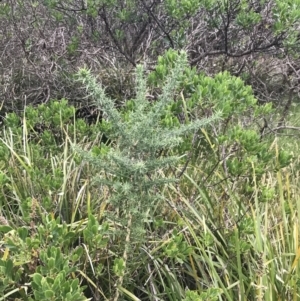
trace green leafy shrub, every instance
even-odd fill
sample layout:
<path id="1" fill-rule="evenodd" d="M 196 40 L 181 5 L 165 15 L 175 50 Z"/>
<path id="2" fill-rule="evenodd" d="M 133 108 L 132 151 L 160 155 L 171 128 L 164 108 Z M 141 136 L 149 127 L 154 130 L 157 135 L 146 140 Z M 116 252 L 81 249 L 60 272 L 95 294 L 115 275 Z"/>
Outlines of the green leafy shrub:
<path id="1" fill-rule="evenodd" d="M 3 179 L 3 193 L 1 197 L 3 204 L 11 203 L 11 207 L 16 209 L 14 213 L 22 213 L 24 220 L 29 221 L 31 212 L 32 199 L 42 199 L 43 209 L 48 213 L 53 212 L 57 213 L 66 220 L 70 220 L 68 199 L 70 194 L 67 185 L 75 185 L 79 190 L 80 183 L 74 182 L 71 184 L 69 178 L 70 174 L 80 163 L 70 148 L 70 142 L 75 141 L 79 143 L 88 139 L 93 143 L 102 142 L 102 129 L 108 126 L 104 126 L 99 122 L 90 125 L 82 119 L 75 118 L 75 107 L 68 105 L 67 101 L 63 99 L 60 101 L 51 101 L 47 104 L 40 105 L 35 108 L 30 106 L 25 109 L 24 116 L 19 116 L 14 113 L 10 113 L 6 117 L 3 129 L 4 135 L 0 145 L 2 152 L 0 159 L 2 163 Z M 12 178 L 19 179 L 25 171 L 27 183 L 25 183 L 15 191 Z M 65 206 L 57 205 L 57 202 L 53 200 L 53 195 L 58 199 L 65 198 Z M 19 201 L 7 201 L 12 199 L 12 195 L 17 195 Z M 8 170 L 12 177 L 5 177 Z M 17 167 L 13 165 L 15 160 L 19 163 Z"/>
<path id="2" fill-rule="evenodd" d="M 0 288 L 3 295 L 7 296 L 20 296 L 25 300 L 90 300 L 85 298 L 83 292 L 86 288 L 79 284 L 79 279 L 74 277 L 80 266 L 80 261 L 83 254 L 80 247 L 73 250 L 69 255 L 69 248 L 76 240 L 78 236 L 64 224 L 63 226 L 59 220 L 54 220 L 50 216 L 43 219 L 43 223 L 38 225 L 35 230 L 31 229 L 31 235 L 27 228 L 18 228 L 15 230 L 9 227 L 2 226 L 1 237 L 2 242 L 5 247 L 5 251 L 0 262 Z"/>
<path id="3" fill-rule="evenodd" d="M 221 172 L 222 178 L 234 182 L 240 179 L 245 184 L 238 187 L 245 191 L 253 186 L 253 181 L 259 182 L 262 175 L 268 171 L 273 172 L 280 168 L 286 167 L 291 161 L 291 156 L 282 149 L 276 157 L 276 149 L 271 147 L 272 141 L 269 136 L 264 135 L 264 120 L 269 120 L 274 114 L 271 103 L 263 105 L 258 104 L 254 96 L 251 87 L 246 85 L 240 78 L 232 76 L 227 72 L 220 73 L 213 77 L 209 77 L 190 68 L 186 67 L 180 78 L 180 83 L 173 103 L 169 105 L 169 110 L 164 114 L 163 123 L 167 126 L 176 127 L 181 123 L 188 123 L 211 115 L 215 111 L 222 111 L 222 119 L 207 130 L 201 130 L 192 136 L 187 136 L 184 142 L 180 146 L 173 150 L 175 154 L 190 151 L 191 155 L 190 159 L 193 164 L 199 164 L 203 166 L 202 170 L 204 182 L 208 186 L 220 180 L 214 177 L 216 169 Z M 149 74 L 148 79 L 154 95 L 162 88 L 162 82 L 169 76 L 169 72 L 179 55 L 170 49 L 166 54 L 158 59 L 158 64 L 155 70 Z"/>

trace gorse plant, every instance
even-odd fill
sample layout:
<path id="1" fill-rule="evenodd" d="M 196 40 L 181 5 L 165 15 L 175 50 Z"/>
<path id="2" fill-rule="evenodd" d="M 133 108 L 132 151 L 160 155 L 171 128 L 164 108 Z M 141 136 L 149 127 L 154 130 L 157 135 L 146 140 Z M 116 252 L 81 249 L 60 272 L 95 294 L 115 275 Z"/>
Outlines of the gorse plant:
<path id="1" fill-rule="evenodd" d="M 158 172 L 175 165 L 184 154 L 160 157 L 158 153 L 162 150 L 172 149 L 180 144 L 183 140 L 184 135 L 194 132 L 220 118 L 220 113 L 215 114 L 208 118 L 194 121 L 188 124 L 170 128 L 164 126 L 162 120 L 171 104 L 175 101 L 174 94 L 178 89 L 183 72 L 187 64 L 187 58 L 185 53 L 181 52 L 163 85 L 162 91 L 155 103 L 151 104 L 147 98 L 147 81 L 144 75 L 144 70 L 142 66 L 138 66 L 136 70 L 136 95 L 132 109 L 125 116 L 115 108 L 113 100 L 107 97 L 103 88 L 97 83 L 96 78 L 92 76 L 88 70 L 82 69 L 78 72 L 78 77 L 86 87 L 88 92 L 93 96 L 111 125 L 109 133 L 104 133 L 115 142 L 114 148 L 95 149 L 87 154 L 81 151 L 84 158 L 104 172 L 105 177 L 101 172 L 94 181 L 101 186 L 107 186 L 110 190 L 110 195 L 107 201 L 112 208 L 111 217 L 125 228 L 126 235 L 123 258 L 115 261 L 115 269 L 120 277 L 119 285 L 121 285 L 126 266 L 129 244 L 142 243 L 143 224 L 146 219 L 150 209 L 159 202 L 163 200 L 163 195 L 159 192 L 162 186 L 176 180 L 168 177 L 160 177 Z M 124 273 L 119 272 L 123 265 Z M 119 297 L 117 292 L 114 301 Z"/>
<path id="2" fill-rule="evenodd" d="M 219 112 L 208 118 L 193 121 L 187 125 L 181 125 L 170 129 L 162 125 L 162 117 L 166 114 L 168 107 L 174 100 L 174 94 L 178 88 L 183 71 L 187 64 L 186 54 L 182 52 L 179 56 L 174 67 L 165 82 L 161 94 L 153 105 L 147 99 L 147 82 L 144 76 L 144 71 L 142 66 L 137 67 L 136 76 L 136 97 L 132 109 L 125 120 L 123 116 L 114 106 L 113 100 L 105 96 L 105 92 L 88 70 L 82 69 L 78 74 L 79 79 L 86 85 L 88 93 L 92 94 L 98 104 L 103 111 L 111 125 L 110 132 L 105 134 L 116 143 L 113 148 L 94 148 L 87 156 L 82 153 L 87 160 L 96 165 L 109 176 L 105 177 L 99 176 L 95 178 L 97 183 L 108 186 L 112 192 L 108 202 L 120 211 L 120 216 L 130 214 L 136 216 L 136 220 L 140 222 L 147 211 L 160 197 L 155 189 L 175 179 L 159 178 L 157 172 L 171 166 L 175 165 L 184 154 L 171 156 L 159 157 L 158 154 L 161 150 L 172 149 L 181 143 L 185 134 L 193 132 L 221 117 Z"/>

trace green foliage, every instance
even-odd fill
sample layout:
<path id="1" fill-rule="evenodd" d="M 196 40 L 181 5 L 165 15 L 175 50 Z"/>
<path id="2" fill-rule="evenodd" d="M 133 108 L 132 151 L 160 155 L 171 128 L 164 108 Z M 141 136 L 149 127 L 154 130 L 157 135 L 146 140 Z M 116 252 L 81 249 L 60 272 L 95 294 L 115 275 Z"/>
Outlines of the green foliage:
<path id="1" fill-rule="evenodd" d="M 104 223 L 100 226 L 99 224 L 93 215 L 89 215 L 87 226 L 84 230 L 83 233 L 84 240 L 88 242 L 89 249 L 91 253 L 96 250 L 100 248 L 104 248 L 107 246 L 108 242 L 108 224 Z"/>
<path id="2" fill-rule="evenodd" d="M 71 41 L 67 47 L 68 52 L 70 55 L 74 55 L 76 52 L 78 48 L 79 44 L 79 38 L 75 36 L 73 37 L 72 37 Z"/>
<path id="3" fill-rule="evenodd" d="M 270 121 L 274 110 L 270 104 L 258 105 L 251 88 L 240 79 L 225 72 L 209 77 L 187 66 L 185 54 L 168 51 L 159 61 L 157 68 L 146 77 L 144 69 L 139 66 L 136 71 L 135 97 L 130 97 L 122 108 L 118 108 L 87 69 L 80 71 L 79 76 L 103 110 L 105 120 L 90 126 L 74 117 L 74 109 L 66 100 L 49 102 L 41 106 L 27 107 L 23 115 L 8 114 L 1 131 L 0 150 L 0 300 L 99 300 L 237 300 L 294 300 L 299 293 L 299 220 L 299 161 L 297 149 L 297 139 L 293 139 L 293 158 L 287 148 L 291 136 L 273 138 L 273 132 L 262 128 L 264 119 Z M 102 132 L 111 140 L 110 145 L 104 145 L 101 140 Z M 132 17 L 124 14 L 123 19 Z"/>
<path id="4" fill-rule="evenodd" d="M 78 285 L 79 283 L 78 278 L 71 281 L 66 281 L 65 278 L 66 276 L 64 272 L 59 272 L 55 279 L 48 277 L 46 278 L 36 272 L 33 276 L 32 284 L 34 291 L 34 296 L 36 300 L 63 300 L 77 300 L 79 301 L 84 300 L 88 300 L 82 296 Z"/>
<path id="5" fill-rule="evenodd" d="M 175 230 L 173 234 L 173 238 L 168 242 L 164 248 L 164 252 L 167 258 L 170 258 L 181 264 L 185 261 L 192 252 L 192 248 L 188 245 L 184 239 L 183 234 L 178 234 Z"/>
<path id="6" fill-rule="evenodd" d="M 75 110 L 73 106 L 69 106 L 67 101 L 63 99 L 60 101 L 51 101 L 47 104 L 40 105 L 35 108 L 31 106 L 27 107 L 23 117 L 20 117 L 13 113 L 8 114 L 5 120 L 4 129 L 4 138 L 0 143 L 0 157 L 2 173 L 1 174 L 3 193 L 0 199 L 3 204 L 7 204 L 7 197 L 9 198 L 11 194 L 17 195 L 20 201 L 19 205 L 15 207 L 16 203 L 11 207 L 16 209 L 14 213 L 21 213 L 25 221 L 29 221 L 32 213 L 32 207 L 35 199 L 38 198 L 42 200 L 44 210 L 61 214 L 66 220 L 70 220 L 77 207 L 70 208 L 68 199 L 70 195 L 67 187 L 69 174 L 80 163 L 76 157 L 69 148 L 70 141 L 82 142 L 89 137 L 96 143 L 101 140 L 102 125 L 98 122 L 94 124 L 90 125 L 82 119 L 75 119 Z M 19 179 L 22 168 L 26 170 L 26 183 L 16 191 L 11 179 Z M 65 200 L 64 205 L 57 205 L 57 200 L 52 200 L 53 196 Z M 20 163 L 18 167 L 11 167 L 11 163 L 15 160 Z M 8 170 L 13 178 L 5 176 Z M 73 186 L 79 187 L 76 182 L 73 182 Z"/>
<path id="7" fill-rule="evenodd" d="M 237 25 L 238 25 L 245 29 L 249 29 L 254 26 L 258 24 L 261 20 L 262 18 L 260 14 L 255 12 L 253 9 L 251 10 L 245 10 L 241 12 L 237 15 L 236 21 Z"/>
<path id="8" fill-rule="evenodd" d="M 58 248 L 52 247 L 45 251 L 41 251 L 40 256 L 41 261 L 43 262 L 43 266 L 38 269 L 37 272 L 32 275 L 32 286 L 34 294 L 35 300 L 78 300 L 80 301 L 87 300 L 82 293 L 84 287 L 79 286 L 79 279 L 67 279 L 76 269 L 75 267 L 71 268 L 70 269 L 68 260 L 61 254 L 61 250 Z"/>
<path id="9" fill-rule="evenodd" d="M 76 140 L 80 141 L 87 136 L 91 137 L 91 139 L 95 139 L 101 130 L 101 124 L 97 123 L 89 125 L 81 119 L 75 119 L 75 110 L 74 106 L 69 105 L 67 100 L 63 99 L 59 101 L 55 100 L 50 101 L 49 104 L 42 104 L 36 107 L 28 106 L 25 110 L 24 117 L 20 118 L 16 113 L 9 113 L 5 119 L 5 126 L 11 130 L 15 134 L 19 136 L 25 135 L 29 141 L 29 143 L 33 143 L 40 148 L 39 151 L 45 150 L 54 152 L 60 150 L 64 145 L 65 137 L 69 137 L 73 138 L 75 133 Z M 23 127 L 20 126 L 22 123 Z"/>
<path id="10" fill-rule="evenodd" d="M 129 251 L 133 244 L 143 243 L 144 222 L 148 217 L 150 211 L 164 198 L 157 191 L 175 179 L 160 177 L 158 172 L 174 166 L 179 162 L 180 155 L 159 157 L 158 153 L 162 150 L 171 149 L 181 144 L 183 135 L 193 132 L 217 119 L 218 115 L 209 118 L 196 120 L 187 125 L 182 125 L 172 128 L 167 128 L 161 124 L 161 120 L 168 108 L 174 101 L 174 93 L 179 87 L 183 71 L 187 65 L 186 53 L 181 52 L 174 63 L 174 67 L 170 71 L 169 76 L 165 79 L 162 91 L 157 100 L 154 104 L 150 104 L 146 98 L 147 84 L 142 66 L 137 67 L 136 74 L 136 97 L 131 105 L 127 107 L 127 113 L 124 118 L 123 114 L 116 109 L 112 100 L 106 96 L 102 87 L 98 85 L 95 78 L 85 69 L 81 69 L 78 75 L 79 80 L 87 87 L 87 91 L 92 94 L 106 116 L 111 128 L 107 138 L 115 141 L 114 147 L 105 152 L 100 152 L 97 158 L 95 150 L 91 153 L 80 152 L 84 159 L 88 161 L 99 169 L 99 174 L 95 179 L 100 189 L 109 188 L 111 192 L 107 201 L 118 214 L 109 215 L 114 220 L 126 228 L 121 233 L 121 239 L 125 239 L 124 246 L 124 252 L 122 258 L 116 258 L 114 262 L 114 272 L 119 278 L 117 282 L 119 286 L 114 299 L 118 301 L 119 293 L 119 288 L 123 283 Z M 175 240 L 175 244 L 167 249 L 168 256 L 176 257 L 178 261 L 182 261 L 182 256 L 186 256 L 187 248 L 179 236 Z M 102 177 L 102 170 L 111 176 Z"/>
<path id="11" fill-rule="evenodd" d="M 202 1 L 196 0 L 182 0 L 178 1 L 174 0 L 166 0 L 165 3 L 166 10 L 171 17 L 180 20 L 187 16 L 195 14 L 199 8 L 199 7 L 202 3 Z"/>
<path id="12" fill-rule="evenodd" d="M 174 63 L 174 67 L 165 80 L 164 87 L 158 101 L 151 105 L 146 98 L 146 80 L 141 66 L 137 67 L 136 82 L 136 98 L 128 108 L 125 117 L 114 107 L 113 101 L 106 96 L 103 89 L 96 82 L 88 70 L 82 69 L 78 75 L 80 80 L 87 86 L 87 90 L 92 94 L 106 115 L 111 126 L 110 133 L 106 133 L 109 138 L 116 141 L 116 145 L 107 152 L 100 154 L 98 160 L 94 153 L 88 156 L 81 152 L 85 159 L 113 176 L 112 180 L 107 178 L 97 177 L 96 181 L 101 185 L 106 185 L 112 189 L 113 193 L 110 198 L 109 203 L 123 212 L 135 215 L 141 222 L 143 214 L 161 198 L 153 191 L 160 186 L 168 183 L 171 179 L 161 179 L 156 176 L 157 172 L 175 164 L 180 158 L 179 154 L 163 158 L 156 157 L 159 151 L 176 147 L 182 142 L 182 138 L 186 133 L 194 131 L 213 121 L 215 117 L 194 121 L 187 125 L 183 125 L 170 129 L 162 126 L 161 120 L 168 108 L 173 103 L 174 93 L 180 86 L 183 71 L 187 65 L 185 53 L 181 53 Z"/>
<path id="13" fill-rule="evenodd" d="M 198 292 L 188 290 L 187 292 L 186 290 L 186 299 L 185 297 L 184 301 L 217 301 L 221 292 L 221 290 L 212 288 L 210 288 L 205 291 L 206 292 L 201 292 L 201 294 L 196 293 Z"/>
<path id="14" fill-rule="evenodd" d="M 123 258 L 115 258 L 113 268 L 113 270 L 116 276 L 121 277 L 123 277 L 125 273 L 126 269 L 126 265 Z"/>
<path id="15" fill-rule="evenodd" d="M 36 231 L 31 236 L 27 228 L 19 228 L 15 230 L 6 231 L 6 233 L 0 237 L 6 249 L 4 255 L 0 261 L 0 275 L 1 282 L 0 287 L 2 294 L 10 295 L 9 291 L 16 293 L 18 292 L 11 289 L 18 285 L 21 285 L 20 295 L 26 300 L 89 300 L 82 295 L 85 287 L 79 284 L 79 280 L 74 276 L 83 253 L 79 252 L 81 248 L 75 249 L 70 255 L 67 248 L 76 241 L 76 234 L 65 225 L 61 225 L 59 220 L 55 220 L 48 217 L 38 226 Z M 33 278 L 30 283 L 28 277 Z"/>
<path id="16" fill-rule="evenodd" d="M 164 114 L 163 125 L 170 127 L 177 127 L 180 122 L 188 123 L 210 115 L 214 111 L 222 111 L 222 120 L 204 132 L 205 138 L 201 135 L 194 136 L 193 146 L 191 142 L 193 137 L 188 136 L 175 152 L 189 151 L 193 148 L 192 162 L 205 160 L 206 164 L 204 171 L 206 179 L 212 175 L 210 171 L 218 166 L 225 177 L 236 179 L 241 177 L 249 179 L 249 185 L 260 178 L 266 171 L 275 171 L 278 167 L 283 168 L 291 162 L 291 156 L 283 150 L 279 151 L 277 163 L 274 159 L 277 151 L 271 147 L 272 141 L 263 136 L 261 122 L 269 119 L 275 113 L 270 103 L 259 105 L 250 86 L 246 86 L 240 78 L 232 76 L 227 72 L 220 73 L 213 77 L 197 73 L 195 69 L 186 68 L 181 76 L 176 96 L 176 102 L 169 106 L 169 110 Z M 165 55 L 159 58 L 157 68 L 147 77 L 154 92 L 162 87 L 161 83 L 168 75 L 178 55 L 175 51 L 169 50 Z M 210 181 L 218 181 L 211 177 Z M 178 114 L 184 115 L 180 119 Z"/>

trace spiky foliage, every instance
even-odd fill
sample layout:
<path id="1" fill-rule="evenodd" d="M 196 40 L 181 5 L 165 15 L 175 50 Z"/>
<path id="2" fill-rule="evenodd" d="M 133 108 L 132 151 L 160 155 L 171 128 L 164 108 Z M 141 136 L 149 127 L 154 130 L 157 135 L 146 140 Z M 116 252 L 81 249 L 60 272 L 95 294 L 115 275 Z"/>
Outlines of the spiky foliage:
<path id="1" fill-rule="evenodd" d="M 142 66 L 138 66 L 136 70 L 136 95 L 133 108 L 125 119 L 115 107 L 113 100 L 107 97 L 103 88 L 97 82 L 96 78 L 92 76 L 88 70 L 82 68 L 78 74 L 79 79 L 85 84 L 88 92 L 92 95 L 110 123 L 111 127 L 108 137 L 115 141 L 115 146 L 98 156 L 89 153 L 84 155 L 85 159 L 96 165 L 109 176 L 104 177 L 99 175 L 95 180 L 101 185 L 107 185 L 111 190 L 111 195 L 108 201 L 122 212 L 130 213 L 139 217 L 155 202 L 160 198 L 155 192 L 157 187 L 175 179 L 159 178 L 158 171 L 175 165 L 181 156 L 169 156 L 161 157 L 157 155 L 159 151 L 172 148 L 181 144 L 183 136 L 211 123 L 218 118 L 219 114 L 203 120 L 197 120 L 187 125 L 182 125 L 171 129 L 164 126 L 161 121 L 168 107 L 174 100 L 174 95 L 178 89 L 181 76 L 187 64 L 186 54 L 182 52 L 165 83 L 157 102 L 151 104 L 147 99 L 147 84 Z"/>
<path id="2" fill-rule="evenodd" d="M 211 123 L 219 118 L 219 114 L 203 120 L 197 120 L 187 125 L 182 125 L 172 128 L 165 127 L 161 121 L 169 105 L 174 101 L 184 69 L 187 65 L 187 58 L 183 51 L 178 57 L 174 67 L 171 71 L 163 86 L 162 92 L 155 103 L 151 104 L 147 99 L 147 82 L 144 76 L 143 66 L 138 66 L 136 70 L 136 95 L 132 109 L 125 117 L 115 108 L 113 100 L 107 97 L 104 90 L 88 70 L 82 69 L 78 74 L 79 78 L 85 85 L 88 91 L 94 98 L 106 117 L 111 126 L 107 137 L 115 141 L 115 145 L 104 152 L 100 150 L 100 155 L 96 156 L 92 153 L 81 152 L 87 160 L 98 167 L 100 172 L 95 180 L 101 186 L 108 186 L 111 192 L 108 201 L 112 206 L 114 214 L 114 220 L 124 227 L 123 237 L 125 241 L 124 246 L 124 252 L 122 258 L 115 261 L 115 270 L 119 278 L 116 285 L 120 288 L 122 284 L 128 258 L 128 252 L 129 246 L 142 241 L 143 223 L 149 211 L 162 197 L 159 187 L 176 179 L 159 177 L 159 172 L 177 163 L 181 157 L 169 155 L 162 157 L 158 156 L 159 151 L 173 148 L 181 143 L 183 136 Z M 117 290 L 114 300 L 118 300 L 119 290 Z"/>

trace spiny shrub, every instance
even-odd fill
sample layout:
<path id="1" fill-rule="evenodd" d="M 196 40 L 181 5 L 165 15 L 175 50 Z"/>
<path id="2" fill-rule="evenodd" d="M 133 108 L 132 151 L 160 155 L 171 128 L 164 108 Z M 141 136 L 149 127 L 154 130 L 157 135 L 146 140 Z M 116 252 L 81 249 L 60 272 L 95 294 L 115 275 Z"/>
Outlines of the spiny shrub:
<path id="1" fill-rule="evenodd" d="M 206 125 L 210 125 L 217 119 L 220 113 L 171 128 L 165 127 L 162 121 L 169 108 L 173 104 L 176 91 L 180 88 L 183 71 L 187 68 L 187 58 L 185 53 L 181 52 L 176 59 L 168 75 L 164 80 L 162 91 L 158 96 L 156 102 L 150 103 L 147 98 L 147 80 L 142 66 L 138 66 L 136 70 L 136 96 L 132 103 L 134 104 L 127 114 L 123 114 L 115 108 L 113 100 L 107 97 L 104 90 L 87 69 L 81 69 L 78 74 L 78 78 L 86 87 L 88 93 L 93 96 L 106 117 L 111 126 L 110 131 L 106 135 L 115 142 L 115 146 L 104 151 L 95 147 L 90 153 L 80 151 L 84 159 L 88 161 L 99 169 L 99 174 L 94 181 L 99 185 L 99 189 L 109 188 L 111 194 L 107 200 L 112 209 L 111 219 L 119 223 L 125 228 L 120 235 L 124 237 L 124 252 L 121 258 L 116 258 L 114 271 L 118 278 L 117 283 L 120 287 L 123 283 L 127 260 L 132 260 L 129 255 L 129 247 L 142 242 L 144 232 L 143 225 L 149 216 L 152 209 L 159 202 L 163 201 L 163 195 L 159 192 L 166 183 L 174 182 L 173 178 L 160 176 L 159 172 L 176 166 L 184 154 L 167 155 L 163 157 L 158 155 L 161 151 L 175 148 L 181 144 L 184 136 L 193 133 Z M 118 299 L 119 292 L 118 288 L 114 300 Z"/>

